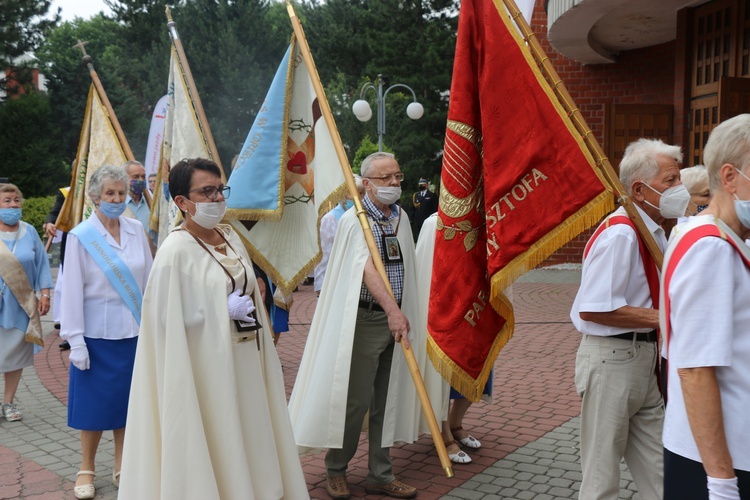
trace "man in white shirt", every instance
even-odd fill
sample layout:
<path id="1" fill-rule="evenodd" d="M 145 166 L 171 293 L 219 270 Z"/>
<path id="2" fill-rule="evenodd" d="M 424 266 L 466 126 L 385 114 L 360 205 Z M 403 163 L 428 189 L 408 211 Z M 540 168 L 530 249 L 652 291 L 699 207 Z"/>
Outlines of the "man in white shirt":
<path id="1" fill-rule="evenodd" d="M 576 359 L 575 385 L 582 399 L 581 416 L 580 451 L 583 477 L 580 492 L 580 499 L 615 499 L 619 497 L 620 461 L 624 456 L 642 499 L 661 499 L 663 488 L 663 457 L 661 443 L 664 407 L 655 371 L 659 357 L 657 346 L 658 310 L 658 270 L 625 210 L 620 208 L 607 218 L 590 239 L 584 253 L 581 285 L 571 311 L 571 321 L 583 335 Z M 682 161 L 680 147 L 667 145 L 659 140 L 640 139 L 628 145 L 620 166 L 620 179 L 649 231 L 663 251 L 668 243 L 661 225 L 666 219 L 683 215 L 690 199 L 689 194 L 680 181 L 679 166 Z"/>

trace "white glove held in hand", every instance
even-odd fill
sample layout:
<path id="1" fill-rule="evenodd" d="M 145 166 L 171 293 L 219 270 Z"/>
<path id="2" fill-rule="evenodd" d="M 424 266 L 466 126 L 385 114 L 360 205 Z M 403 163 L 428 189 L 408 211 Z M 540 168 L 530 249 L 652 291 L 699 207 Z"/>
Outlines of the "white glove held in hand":
<path id="1" fill-rule="evenodd" d="M 81 344 L 83 345 L 71 346 L 69 358 L 70 362 L 77 368 L 80 370 L 88 370 L 90 367 L 90 362 L 88 350 L 85 344 Z"/>
<path id="2" fill-rule="evenodd" d="M 249 315 L 256 309 L 252 300 L 249 296 L 241 296 L 241 291 L 237 290 L 228 296 L 228 306 L 230 319 L 241 321 L 254 324 L 255 320 Z"/>
<path id="3" fill-rule="evenodd" d="M 740 500 L 740 496 L 737 477 L 729 479 L 715 478 L 708 476 L 707 481 L 709 500 Z"/>

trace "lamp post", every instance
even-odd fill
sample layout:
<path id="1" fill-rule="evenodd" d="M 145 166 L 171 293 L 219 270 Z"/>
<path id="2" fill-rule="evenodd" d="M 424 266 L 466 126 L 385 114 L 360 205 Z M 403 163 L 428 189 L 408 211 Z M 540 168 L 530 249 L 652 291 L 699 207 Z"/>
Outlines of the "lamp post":
<path id="1" fill-rule="evenodd" d="M 394 84 L 388 87 L 384 90 L 383 88 L 386 83 L 383 75 L 379 74 L 377 80 L 377 87 L 372 83 L 368 82 L 363 85 L 360 91 L 360 99 L 354 102 L 352 106 L 352 110 L 357 119 L 363 122 L 368 121 L 372 116 L 372 110 L 369 103 L 363 98 L 368 90 L 374 90 L 377 94 L 377 122 L 378 144 L 378 151 L 383 151 L 383 137 L 386 131 L 385 110 L 385 99 L 387 95 L 392 89 L 401 87 L 407 89 L 411 92 L 414 101 L 408 105 L 406 110 L 407 116 L 413 120 L 418 120 L 423 116 L 424 110 L 423 106 L 417 101 L 416 95 L 413 89 L 407 85 L 403 84 Z"/>

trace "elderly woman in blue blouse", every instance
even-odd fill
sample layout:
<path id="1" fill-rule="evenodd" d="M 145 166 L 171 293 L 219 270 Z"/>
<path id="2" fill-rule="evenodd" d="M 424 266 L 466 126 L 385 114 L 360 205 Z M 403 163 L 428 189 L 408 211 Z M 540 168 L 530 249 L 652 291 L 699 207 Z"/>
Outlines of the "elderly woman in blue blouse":
<path id="1" fill-rule="evenodd" d="M 114 484 L 118 485 L 130 385 L 139 330 L 141 299 L 152 264 L 152 257 L 146 235 L 140 221 L 120 216 L 125 211 L 129 179 L 124 169 L 106 164 L 96 170 L 90 180 L 88 194 L 96 207 L 92 215 L 69 233 L 65 257 L 65 278 L 62 286 L 61 337 L 71 343 L 68 409 L 68 426 L 81 430 L 82 465 L 77 477 L 74 495 L 79 499 L 94 498 L 95 455 L 103 430 L 114 430 L 115 462 L 112 476 Z"/>
<path id="2" fill-rule="evenodd" d="M 22 215 L 21 205 L 23 200 L 20 190 L 14 184 L 0 184 L 0 370 L 4 375 L 4 391 L 2 409 L 2 417 L 9 421 L 21 421 L 22 415 L 14 403 L 14 399 L 23 368 L 33 365 L 33 355 L 43 346 L 40 316 L 46 314 L 50 307 L 50 290 L 52 282 L 47 254 L 35 228 L 20 220 Z M 37 298 L 36 291 L 41 291 L 41 298 Z"/>

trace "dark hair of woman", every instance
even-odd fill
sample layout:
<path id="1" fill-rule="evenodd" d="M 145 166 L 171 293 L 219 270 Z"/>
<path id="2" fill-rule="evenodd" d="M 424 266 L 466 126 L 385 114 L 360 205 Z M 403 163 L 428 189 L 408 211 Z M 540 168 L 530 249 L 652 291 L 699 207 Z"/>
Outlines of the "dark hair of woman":
<path id="1" fill-rule="evenodd" d="M 217 176 L 221 177 L 221 172 L 217 164 L 210 160 L 201 158 L 194 158 L 192 159 L 183 159 L 172 167 L 169 174 L 169 190 L 173 199 L 178 196 L 182 196 L 189 199 L 189 192 L 191 188 L 191 181 L 194 170 L 201 170 L 213 173 Z"/>

